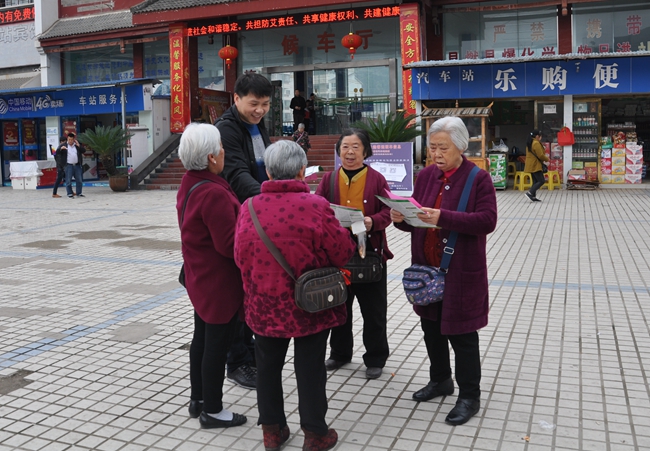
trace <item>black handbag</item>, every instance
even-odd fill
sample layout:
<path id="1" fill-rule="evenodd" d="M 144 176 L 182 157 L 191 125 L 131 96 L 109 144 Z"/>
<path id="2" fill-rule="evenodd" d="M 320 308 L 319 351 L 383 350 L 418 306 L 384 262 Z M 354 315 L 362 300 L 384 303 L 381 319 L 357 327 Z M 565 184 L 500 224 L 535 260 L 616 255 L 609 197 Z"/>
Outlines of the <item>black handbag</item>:
<path id="1" fill-rule="evenodd" d="M 185 210 L 189 196 L 194 190 L 194 189 L 203 184 L 211 182 L 210 180 L 205 180 L 198 182 L 192 186 L 186 195 L 183 206 L 181 216 L 180 227 L 183 223 Z M 184 263 L 183 263 L 180 270 L 178 278 L 179 283 L 185 288 L 185 278 Z"/>
<path id="2" fill-rule="evenodd" d="M 532 151 L 527 149 L 527 150 L 535 156 L 541 164 L 542 168 L 542 171 L 545 175 L 548 171 L 548 168 L 544 162 L 533 152 Z"/>
<path id="3" fill-rule="evenodd" d="M 350 272 L 350 281 L 353 283 L 367 283 L 378 282 L 382 279 L 383 259 L 382 255 L 371 251 L 366 251 L 364 259 L 356 251 L 353 256 L 343 268 Z M 330 179 L 330 184 L 329 199 L 330 203 L 334 203 L 334 184 L 335 174 L 333 170 Z M 380 249 L 383 254 L 383 241 Z"/>
<path id="4" fill-rule="evenodd" d="M 248 208 L 255 227 L 259 235 L 268 249 L 276 260 L 295 282 L 295 290 L 294 299 L 298 308 L 311 313 L 322 311 L 345 303 L 347 299 L 347 289 L 342 271 L 334 267 L 325 267 L 307 271 L 296 279 L 292 270 L 279 250 L 272 242 L 264 231 L 253 208 L 253 198 L 249 198 L 248 203 Z"/>

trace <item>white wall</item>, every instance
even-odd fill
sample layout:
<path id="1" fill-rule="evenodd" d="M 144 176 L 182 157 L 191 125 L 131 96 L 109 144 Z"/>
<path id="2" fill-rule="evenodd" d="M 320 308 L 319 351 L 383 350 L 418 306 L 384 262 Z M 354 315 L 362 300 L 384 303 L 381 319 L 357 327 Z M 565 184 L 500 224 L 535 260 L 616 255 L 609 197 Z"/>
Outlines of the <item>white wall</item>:
<path id="1" fill-rule="evenodd" d="M 0 45 L 2 49 L 2 56 L 0 59 L 0 69 L 5 68 L 16 68 L 25 66 L 36 65 L 40 63 L 39 53 L 35 46 L 37 42 L 35 31 L 35 21 L 27 21 L 8 24 L 0 25 Z"/>
<path id="2" fill-rule="evenodd" d="M 41 85 L 44 86 L 62 85 L 61 75 L 60 54 L 56 53 L 45 54 L 37 39 L 34 45 L 40 58 L 37 64 L 40 63 L 41 69 Z M 35 33 L 37 37 L 52 26 L 58 19 L 58 2 L 50 0 L 34 0 L 35 14 L 36 18 L 35 23 Z"/>

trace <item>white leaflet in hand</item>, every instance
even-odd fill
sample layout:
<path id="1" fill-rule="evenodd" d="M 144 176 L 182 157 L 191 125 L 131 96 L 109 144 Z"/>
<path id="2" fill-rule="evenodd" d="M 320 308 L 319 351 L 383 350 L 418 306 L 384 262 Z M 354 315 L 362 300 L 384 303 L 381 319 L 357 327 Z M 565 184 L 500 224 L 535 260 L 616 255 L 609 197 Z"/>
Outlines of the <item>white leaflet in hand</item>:
<path id="1" fill-rule="evenodd" d="M 358 235 L 358 234 L 366 231 L 366 228 L 364 223 L 362 219 L 362 221 L 353 222 L 351 226 L 353 234 Z"/>
<path id="2" fill-rule="evenodd" d="M 359 222 L 363 223 L 364 218 L 363 213 L 359 210 L 354 208 L 346 207 L 335 204 L 330 204 L 330 206 L 333 210 L 337 219 L 340 221 L 341 226 L 347 228 L 352 227 L 354 223 Z M 365 231 L 365 225 L 364 228 Z"/>

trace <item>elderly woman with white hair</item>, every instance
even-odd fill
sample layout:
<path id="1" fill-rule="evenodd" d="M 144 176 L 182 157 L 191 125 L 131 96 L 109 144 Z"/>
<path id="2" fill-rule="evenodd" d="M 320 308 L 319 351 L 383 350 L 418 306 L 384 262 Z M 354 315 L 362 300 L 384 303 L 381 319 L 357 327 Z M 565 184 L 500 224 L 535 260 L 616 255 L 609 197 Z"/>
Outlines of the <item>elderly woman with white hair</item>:
<path id="1" fill-rule="evenodd" d="M 177 196 L 177 210 L 181 236 L 186 288 L 194 309 L 194 332 L 190 348 L 190 377 L 191 389 L 189 411 L 190 417 L 199 418 L 201 428 L 221 428 L 241 425 L 247 421 L 245 416 L 228 411 L 222 404 L 224 374 L 227 353 L 233 338 L 239 314 L 243 314 L 243 288 L 240 272 L 234 261 L 233 252 L 235 229 L 240 203 L 225 179 L 219 176 L 224 166 L 224 151 L 219 130 L 210 124 L 189 124 L 180 139 L 179 156 L 187 171 L 183 177 Z"/>
<path id="2" fill-rule="evenodd" d="M 475 164 L 467 160 L 463 153 L 468 148 L 469 134 L 462 120 L 456 117 L 445 117 L 433 123 L 427 134 L 428 151 L 433 163 L 419 173 L 412 197 L 424 207 L 418 217 L 423 221 L 439 228 L 415 228 L 405 223 L 404 218 L 399 212 L 391 210 L 391 218 L 398 229 L 411 233 L 412 263 L 440 268 L 443 251 L 453 253 L 445 280 L 444 292 L 442 301 L 414 307 L 415 314 L 419 315 L 430 362 L 429 383 L 413 394 L 413 399 L 419 402 L 454 394 L 449 348 L 450 343 L 455 353 L 455 375 L 459 390 L 457 402 L 444 421 L 451 425 L 462 425 L 479 411 L 481 373 L 478 330 L 487 325 L 489 304 L 486 252 L 486 236 L 495 229 L 497 221 L 496 195 L 490 175 L 481 169 L 473 181 L 465 212 L 457 211 L 462 192 Z M 454 249 L 449 252 L 447 245 L 451 231 L 458 233 Z"/>
<path id="3" fill-rule="evenodd" d="M 294 365 L 297 382 L 300 423 L 305 435 L 303 450 L 316 451 L 331 449 L 337 442 L 337 431 L 328 428 L 325 418 L 327 410 L 325 352 L 329 329 L 346 322 L 346 305 L 312 313 L 297 308 L 294 298 L 295 283 L 270 252 L 255 228 L 249 209 L 250 202 L 263 229 L 285 259 L 297 279 L 306 271 L 322 267 L 341 267 L 349 261 L 356 247 L 347 230 L 341 227 L 326 199 L 312 194 L 304 179 L 307 162 L 305 152 L 293 141 L 281 140 L 265 149 L 264 159 L 269 179 L 261 185 L 261 194 L 244 201 L 238 221 L 235 239 L 235 260 L 243 273 L 246 321 L 255 334 L 255 350 L 258 379 L 257 395 L 259 414 L 258 424 L 262 425 L 265 450 L 279 450 L 290 434 L 284 409 L 284 399 L 282 385 L 282 371 L 289 343 L 294 338 Z"/>

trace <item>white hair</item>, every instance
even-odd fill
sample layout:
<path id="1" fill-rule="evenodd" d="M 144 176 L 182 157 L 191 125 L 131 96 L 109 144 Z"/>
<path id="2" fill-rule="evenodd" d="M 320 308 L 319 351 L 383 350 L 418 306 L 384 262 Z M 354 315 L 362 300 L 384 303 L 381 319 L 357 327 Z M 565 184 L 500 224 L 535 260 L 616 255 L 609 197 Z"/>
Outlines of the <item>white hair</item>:
<path id="1" fill-rule="evenodd" d="M 430 127 L 427 134 L 427 147 L 429 146 L 431 135 L 441 132 L 445 132 L 449 134 L 452 142 L 461 152 L 467 150 L 469 143 L 469 133 L 463 121 L 458 117 L 449 116 L 436 120 Z"/>
<path id="2" fill-rule="evenodd" d="M 297 177 L 301 169 L 307 165 L 307 158 L 304 150 L 299 145 L 292 141 L 288 140 L 280 140 L 267 147 L 264 153 L 264 160 L 266 168 L 270 176 L 274 180 L 291 180 Z"/>
<path id="3" fill-rule="evenodd" d="M 208 156 L 211 154 L 216 157 L 220 154 L 222 149 L 220 132 L 216 127 L 210 124 L 196 123 L 190 123 L 181 136 L 178 153 L 181 161 L 186 170 L 205 170 L 208 166 Z"/>
<path id="4" fill-rule="evenodd" d="M 298 130 L 304 129 L 305 128 L 305 124 L 303 123 L 299 123 L 298 126 Z"/>

